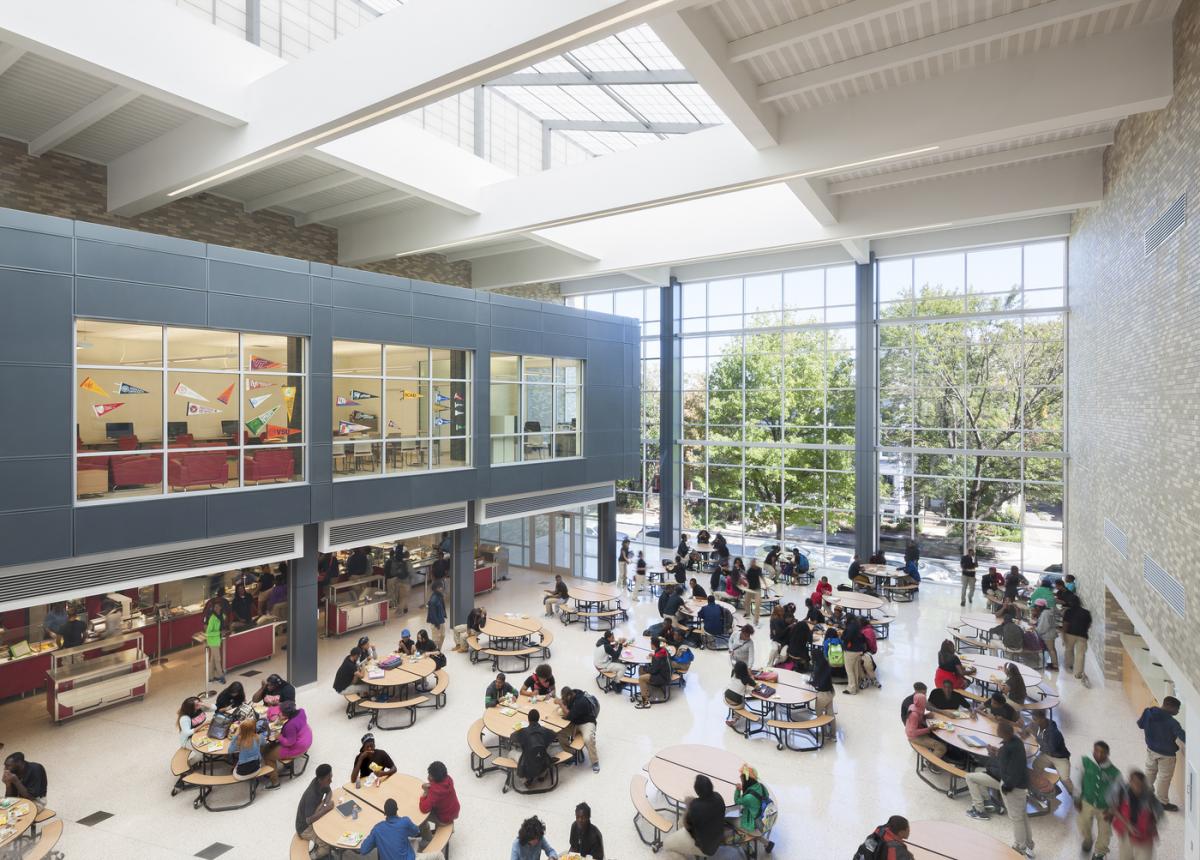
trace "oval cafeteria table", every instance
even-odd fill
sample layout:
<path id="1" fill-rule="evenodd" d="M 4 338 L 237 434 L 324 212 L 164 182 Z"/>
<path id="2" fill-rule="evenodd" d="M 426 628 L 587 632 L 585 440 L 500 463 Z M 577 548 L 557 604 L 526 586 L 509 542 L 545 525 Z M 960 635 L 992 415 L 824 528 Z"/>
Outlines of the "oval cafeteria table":
<path id="1" fill-rule="evenodd" d="M 17 800 L 16 802 L 0 810 L 0 819 L 7 814 L 7 810 L 15 806 L 20 817 L 10 826 L 6 824 L 0 826 L 0 849 L 13 843 L 32 827 L 36 814 L 36 808 L 30 800 Z"/>
<path id="2" fill-rule="evenodd" d="M 1020 860 L 1020 854 L 999 840 L 966 826 L 942 821 L 915 821 L 910 823 L 910 834 L 906 843 L 915 860 Z"/>
<path id="3" fill-rule="evenodd" d="M 328 844 L 348 849 L 353 846 L 341 842 L 343 835 L 347 833 L 361 834 L 364 839 L 375 824 L 384 819 L 382 810 L 385 802 L 389 797 L 397 801 L 399 816 L 408 816 L 418 828 L 428 815 L 419 810 L 422 780 L 414 776 L 397 773 L 380 784 L 372 787 L 355 788 L 352 782 L 344 785 L 333 793 L 335 808 L 314 823 L 314 831 L 320 839 Z M 355 800 L 360 808 L 357 820 L 342 815 L 336 807 L 349 800 Z"/>
<path id="4" fill-rule="evenodd" d="M 973 678 L 983 683 L 987 683 L 995 686 L 1003 682 L 1005 674 L 1004 665 L 1011 662 L 1018 666 L 1019 672 L 1027 687 L 1031 689 L 1043 681 L 1042 674 L 1036 670 L 1016 661 L 991 655 L 969 654 L 959 654 L 960 659 L 966 667 L 974 666 L 977 671 Z M 999 676 L 1000 681 L 991 681 L 991 675 Z"/>
<path id="5" fill-rule="evenodd" d="M 989 753 L 986 744 L 999 745 L 1000 739 L 997 733 L 997 721 L 981 713 L 972 718 L 968 713 L 961 717 L 947 718 L 934 714 L 929 714 L 929 719 L 948 722 L 953 728 L 947 730 L 940 728 L 934 729 L 933 734 L 939 739 L 956 748 L 977 756 L 987 757 Z M 1023 739 L 1027 757 L 1034 755 L 1037 750 L 1037 744 L 1027 739 Z M 967 742 L 966 737 L 974 736 L 984 742 L 985 746 L 976 746 Z"/>
<path id="6" fill-rule="evenodd" d="M 518 696 L 516 702 L 486 708 L 484 712 L 484 727 L 501 739 L 508 740 L 517 729 L 527 725 L 527 714 L 532 709 L 538 709 L 541 725 L 557 733 L 569 724 L 561 715 L 557 703 L 552 700 L 544 700 L 534 703 L 527 697 Z"/>
<path id="7" fill-rule="evenodd" d="M 512 613 L 496 616 L 490 615 L 480 631 L 489 637 L 489 647 L 504 650 L 515 650 L 527 646 L 529 637 L 542 629 L 542 622 L 527 615 Z"/>
<path id="8" fill-rule="evenodd" d="M 661 750 L 651 759 L 646 768 L 651 783 L 680 811 L 687 797 L 695 796 L 694 783 L 697 774 L 704 774 L 712 780 L 715 791 L 720 795 L 727 807 L 732 806 L 734 789 L 741 784 L 739 772 L 743 759 L 728 751 L 704 745 L 678 745 Z"/>
<path id="9" fill-rule="evenodd" d="M 992 629 L 1001 623 L 994 615 L 989 613 L 963 613 L 961 616 L 961 622 L 966 626 L 975 630 L 981 635 L 987 635 Z M 1027 628 L 1028 624 L 1017 619 L 1017 624 L 1023 628 Z"/>
<path id="10" fill-rule="evenodd" d="M 880 609 L 884 606 L 885 602 L 882 598 L 855 592 L 835 592 L 824 595 L 824 602 L 834 606 L 840 606 L 847 611 L 852 613 L 869 616 L 872 611 Z"/>
<path id="11" fill-rule="evenodd" d="M 382 678 L 364 678 L 365 683 L 373 687 L 401 687 L 419 682 L 437 671 L 436 665 L 432 657 L 421 655 L 404 656 L 401 664 L 391 669 L 384 669 Z M 369 668 L 379 668 L 377 663 Z"/>
<path id="12" fill-rule="evenodd" d="M 600 610 L 608 609 L 611 603 L 619 601 L 622 594 L 621 589 L 614 584 L 595 582 L 589 582 L 585 584 L 568 584 L 568 594 L 581 611 L 589 611 L 593 608 Z"/>

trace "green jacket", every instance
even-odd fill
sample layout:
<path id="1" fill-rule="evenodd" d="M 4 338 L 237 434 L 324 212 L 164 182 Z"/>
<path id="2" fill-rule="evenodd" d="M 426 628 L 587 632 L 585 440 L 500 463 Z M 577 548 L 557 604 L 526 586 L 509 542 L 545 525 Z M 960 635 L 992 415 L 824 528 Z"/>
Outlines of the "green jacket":
<path id="1" fill-rule="evenodd" d="M 223 623 L 222 616 L 213 611 L 208 618 L 205 627 L 206 644 L 210 647 L 216 647 L 220 646 Z"/>
<path id="2" fill-rule="evenodd" d="M 1108 805 L 1107 798 L 1112 784 L 1120 778 L 1120 771 L 1110 760 L 1101 766 L 1088 756 L 1082 756 L 1082 776 L 1081 799 L 1097 809 L 1107 809 Z"/>
<path id="3" fill-rule="evenodd" d="M 741 812 L 738 824 L 738 829 L 749 832 L 755 830 L 761 817 L 763 809 L 768 801 L 767 789 L 760 783 L 755 782 L 745 792 L 739 787 L 734 790 L 734 803 L 741 808 Z"/>

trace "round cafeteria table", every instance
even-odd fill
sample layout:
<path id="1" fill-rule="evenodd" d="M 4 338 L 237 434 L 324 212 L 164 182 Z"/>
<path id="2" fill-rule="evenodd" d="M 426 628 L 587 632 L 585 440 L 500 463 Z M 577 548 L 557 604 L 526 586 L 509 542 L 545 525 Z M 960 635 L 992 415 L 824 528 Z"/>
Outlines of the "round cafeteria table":
<path id="1" fill-rule="evenodd" d="M 364 682 L 370 686 L 387 688 L 400 687 L 417 683 L 436 672 L 437 668 L 433 658 L 426 656 L 412 655 L 405 656 L 402 663 L 394 668 L 384 670 L 383 678 L 364 678 Z"/>
<path id="2" fill-rule="evenodd" d="M 1019 672 L 1027 687 L 1032 688 L 1043 681 L 1043 677 L 1040 672 L 1019 662 L 992 655 L 970 654 L 959 654 L 960 659 L 966 667 L 975 667 L 977 671 L 973 678 L 984 683 L 990 683 L 993 687 L 1003 682 L 1006 664 L 1012 662 L 1018 666 Z M 1001 680 L 997 681 L 989 680 L 993 674 Z"/>
<path id="3" fill-rule="evenodd" d="M 364 838 L 375 824 L 383 820 L 383 805 L 389 797 L 397 801 L 399 815 L 409 817 L 418 827 L 428 816 L 419 810 L 422 780 L 413 776 L 397 773 L 379 785 L 371 787 L 355 788 L 353 783 L 347 783 L 333 793 L 335 808 L 314 823 L 314 831 L 321 840 L 336 847 L 346 832 L 360 834 Z M 355 800 L 360 808 L 357 820 L 342 815 L 336 807 L 349 800 Z"/>
<path id="4" fill-rule="evenodd" d="M 778 676 L 778 680 L 759 682 L 775 689 L 775 694 L 769 698 L 764 698 L 752 693 L 754 699 L 790 709 L 814 701 L 818 694 L 803 674 L 794 671 L 782 669 L 772 669 Z"/>
<path id="5" fill-rule="evenodd" d="M 1021 855 L 1001 841 L 970 827 L 943 821 L 915 821 L 910 823 L 910 834 L 906 843 L 915 860 L 1020 860 Z"/>
<path id="6" fill-rule="evenodd" d="M 641 665 L 647 665 L 651 662 L 652 654 L 649 637 L 639 637 L 630 641 L 621 650 L 621 661 L 626 664 L 627 669 L 633 669 Z M 673 656 L 675 649 L 667 645 L 668 654 Z"/>
<path id="7" fill-rule="evenodd" d="M 885 601 L 881 598 L 855 592 L 835 592 L 824 595 L 824 602 L 834 606 L 840 606 L 847 611 L 855 614 L 868 615 L 873 611 L 883 608 Z"/>
<path id="8" fill-rule="evenodd" d="M 533 704 L 528 697 L 518 697 L 517 701 L 506 705 L 499 705 L 487 708 L 484 712 L 484 727 L 501 739 L 508 740 L 514 732 L 528 724 L 527 714 L 532 709 L 538 709 L 541 725 L 555 732 L 559 732 L 569 724 L 561 715 L 558 706 L 553 700 L 543 700 Z"/>
<path id="9" fill-rule="evenodd" d="M 594 608 L 601 610 L 611 608 L 609 604 L 620 601 L 621 591 L 618 586 L 605 583 L 590 583 L 578 585 L 572 584 L 568 586 L 568 595 L 582 611 L 588 611 Z"/>
<path id="10" fill-rule="evenodd" d="M 508 613 L 498 616 L 490 615 L 480 631 L 489 637 L 489 647 L 504 650 L 514 650 L 526 646 L 529 637 L 541 631 L 543 625 L 541 621 L 523 614 Z"/>
<path id="11" fill-rule="evenodd" d="M 727 807 L 732 806 L 734 789 L 740 785 L 739 772 L 743 759 L 728 751 L 704 745 L 678 745 L 661 750 L 651 759 L 646 768 L 651 783 L 678 808 L 682 807 L 687 799 L 695 794 L 693 785 L 697 774 L 704 774 L 712 780 L 716 792 L 720 795 Z"/>
<path id="12" fill-rule="evenodd" d="M 961 622 L 966 626 L 975 630 L 981 635 L 987 635 L 991 629 L 997 626 L 1001 623 L 993 614 L 987 613 L 963 613 L 961 616 Z M 1024 628 L 1029 626 L 1018 619 L 1017 623 Z"/>
<path id="13" fill-rule="evenodd" d="M 948 722 L 952 729 L 935 728 L 933 733 L 936 737 L 949 745 L 973 755 L 985 757 L 989 755 L 986 744 L 999 745 L 1000 739 L 997 733 L 997 720 L 980 713 L 973 717 L 969 715 L 947 719 L 933 714 L 929 714 L 929 719 Z M 1036 754 L 1037 744 L 1027 739 L 1023 739 L 1027 757 Z M 973 736 L 984 742 L 985 746 L 975 746 L 965 739 Z"/>
<path id="14" fill-rule="evenodd" d="M 28 831 L 32 827 L 36 814 L 36 807 L 30 800 L 19 800 L 13 804 L 0 810 L 0 817 L 6 816 L 8 809 L 15 806 L 20 817 L 11 825 L 11 833 L 7 824 L 0 826 L 0 849 L 13 843 Z"/>

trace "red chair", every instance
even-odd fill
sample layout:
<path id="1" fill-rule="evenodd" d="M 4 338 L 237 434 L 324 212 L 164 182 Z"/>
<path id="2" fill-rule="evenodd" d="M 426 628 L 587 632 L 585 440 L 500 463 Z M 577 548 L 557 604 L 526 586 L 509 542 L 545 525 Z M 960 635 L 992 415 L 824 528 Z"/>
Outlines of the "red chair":
<path id="1" fill-rule="evenodd" d="M 224 454 L 219 452 L 205 452 L 170 456 L 168 462 L 168 484 L 172 490 L 185 489 L 196 486 L 205 486 L 214 487 L 225 486 L 229 480 L 227 462 Z"/>
<path id="2" fill-rule="evenodd" d="M 129 435 L 131 436 L 120 437 L 118 440 L 118 450 L 136 450 L 139 446 L 139 441 L 137 435 Z"/>
<path id="3" fill-rule="evenodd" d="M 179 434 L 169 443 L 169 447 L 174 448 L 187 448 L 195 446 L 193 434 Z"/>
<path id="4" fill-rule="evenodd" d="M 272 480 L 291 480 L 295 471 L 292 449 L 263 447 L 245 455 L 245 480 L 258 482 Z"/>
<path id="5" fill-rule="evenodd" d="M 111 485 L 115 488 L 123 486 L 143 486 L 161 484 L 162 478 L 162 462 L 161 455 L 129 455 L 111 457 L 110 465 Z"/>

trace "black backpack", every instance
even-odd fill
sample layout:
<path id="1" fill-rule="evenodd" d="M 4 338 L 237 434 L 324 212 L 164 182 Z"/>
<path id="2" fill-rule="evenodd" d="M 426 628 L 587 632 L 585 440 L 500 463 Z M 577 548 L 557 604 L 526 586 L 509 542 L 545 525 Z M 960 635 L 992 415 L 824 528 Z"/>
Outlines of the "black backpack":
<path id="1" fill-rule="evenodd" d="M 599 715 L 600 705 L 599 701 L 591 694 L 584 692 L 580 692 L 579 695 L 582 695 L 590 708 L 593 721 L 597 720 Z"/>
<path id="2" fill-rule="evenodd" d="M 884 860 L 887 856 L 887 845 L 877 829 L 869 835 L 858 848 L 852 860 Z"/>

